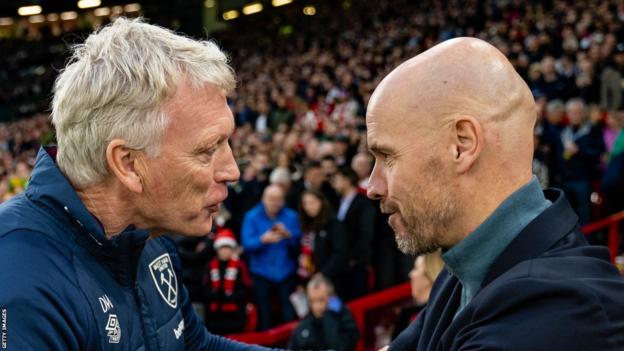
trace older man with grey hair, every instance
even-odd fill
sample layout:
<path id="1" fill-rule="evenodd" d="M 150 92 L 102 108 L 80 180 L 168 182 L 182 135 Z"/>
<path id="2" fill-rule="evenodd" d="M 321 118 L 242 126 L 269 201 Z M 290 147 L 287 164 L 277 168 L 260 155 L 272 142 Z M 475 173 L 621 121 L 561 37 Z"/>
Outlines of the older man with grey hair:
<path id="1" fill-rule="evenodd" d="M 579 98 L 572 98 L 566 104 L 566 113 L 570 123 L 561 132 L 560 136 L 563 147 L 562 181 L 562 187 L 579 216 L 581 225 L 588 224 L 591 218 L 591 203 L 592 183 L 596 178 L 601 156 L 605 149 L 601 130 L 591 123 L 588 108 L 583 100 Z"/>
<path id="2" fill-rule="evenodd" d="M 320 273 L 316 273 L 309 281 L 306 288 L 309 312 L 307 316 L 301 320 L 290 336 L 288 347 L 294 350 L 322 350 L 331 349 L 337 351 L 351 351 L 355 350 L 359 335 L 357 325 L 348 307 L 344 305 L 335 295 L 334 287 L 330 280 L 325 277 Z"/>
<path id="3" fill-rule="evenodd" d="M 23 194 L 0 206 L 0 256 L 4 261 L 0 276 L 0 304 L 2 308 L 3 348 L 23 350 L 260 350 L 207 333 L 193 309 L 187 291 L 180 280 L 180 260 L 173 244 L 161 233 L 174 232 L 189 236 L 202 236 L 211 230 L 212 218 L 227 195 L 226 182 L 238 180 L 239 172 L 227 140 L 235 128 L 225 97 L 235 87 L 235 78 L 224 53 L 213 43 L 196 41 L 141 21 L 121 18 L 86 38 L 84 43 L 73 48 L 73 57 L 56 80 L 52 119 L 57 131 L 58 148 L 45 147 L 40 150 L 29 186 Z"/>

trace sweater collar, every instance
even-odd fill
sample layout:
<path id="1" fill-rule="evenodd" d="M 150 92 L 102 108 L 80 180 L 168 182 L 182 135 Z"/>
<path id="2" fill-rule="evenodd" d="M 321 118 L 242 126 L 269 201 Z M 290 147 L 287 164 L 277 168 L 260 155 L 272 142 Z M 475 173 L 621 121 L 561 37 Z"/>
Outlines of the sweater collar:
<path id="1" fill-rule="evenodd" d="M 545 197 L 535 175 L 529 182 L 520 188 L 503 201 L 495 211 L 476 229 L 460 242 L 443 254 L 443 258 L 450 272 L 457 276 L 463 285 L 462 298 L 462 306 L 469 302 L 479 288 L 490 268 L 497 258 L 512 241 L 530 222 L 552 204 Z"/>

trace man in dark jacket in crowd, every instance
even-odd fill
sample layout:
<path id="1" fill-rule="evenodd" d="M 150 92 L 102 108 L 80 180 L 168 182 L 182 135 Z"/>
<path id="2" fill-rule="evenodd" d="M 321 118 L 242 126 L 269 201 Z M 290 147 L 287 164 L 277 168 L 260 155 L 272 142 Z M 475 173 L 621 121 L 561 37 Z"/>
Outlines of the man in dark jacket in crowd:
<path id="1" fill-rule="evenodd" d="M 344 225 L 347 244 L 350 248 L 348 263 L 348 271 L 338 288 L 339 295 L 346 300 L 351 300 L 364 295 L 368 292 L 368 284 L 369 272 L 372 262 L 372 247 L 376 218 L 376 211 L 371 201 L 358 192 L 358 176 L 350 167 L 341 167 L 332 179 L 332 185 L 341 198 L 336 218 Z"/>
<path id="2" fill-rule="evenodd" d="M 335 190 L 327 180 L 327 176 L 324 171 L 322 165 L 319 161 L 310 161 L 305 165 L 302 190 L 316 190 L 322 192 L 329 202 L 330 205 L 335 209 L 338 207 L 340 199 Z"/>
<path id="3" fill-rule="evenodd" d="M 334 294 L 334 289 L 331 282 L 319 273 L 312 277 L 307 286 L 307 295 L 310 312 L 298 325 L 291 335 L 288 347 L 294 350 L 319 350 L 354 351 L 359 335 L 356 323 L 347 307 L 343 305 Z"/>
<path id="4" fill-rule="evenodd" d="M 624 109 L 624 90 L 622 84 L 622 80 L 624 76 L 624 41 L 615 46 L 612 57 L 602 71 L 600 79 L 601 84 L 600 91 L 600 101 L 603 108 L 610 111 Z"/>
<path id="5" fill-rule="evenodd" d="M 583 350 L 615 351 L 624 349 L 624 280 L 609 260 L 607 248 L 589 246 L 578 226 L 578 220 L 562 192 L 554 189 L 543 192 L 531 171 L 533 151 L 533 130 L 536 118 L 535 103 L 528 87 L 502 53 L 486 42 L 473 38 L 457 38 L 442 43 L 407 61 L 384 78 L 371 97 L 367 110 L 368 144 L 375 158 L 375 165 L 369 181 L 368 196 L 380 199 L 383 212 L 388 213 L 399 247 L 406 253 L 421 254 L 442 248 L 446 268 L 434 283 L 428 305 L 414 322 L 389 345 L 390 351 L 502 350 L 532 351 Z"/>
<path id="6" fill-rule="evenodd" d="M 575 98 L 569 100 L 566 105 L 566 110 L 570 123 L 561 131 L 560 136 L 563 147 L 563 188 L 573 207 L 579 216 L 581 225 L 589 223 L 591 212 L 591 201 L 592 183 L 597 177 L 600 158 L 605 149 L 601 130 L 591 123 L 585 103 L 581 99 Z"/>

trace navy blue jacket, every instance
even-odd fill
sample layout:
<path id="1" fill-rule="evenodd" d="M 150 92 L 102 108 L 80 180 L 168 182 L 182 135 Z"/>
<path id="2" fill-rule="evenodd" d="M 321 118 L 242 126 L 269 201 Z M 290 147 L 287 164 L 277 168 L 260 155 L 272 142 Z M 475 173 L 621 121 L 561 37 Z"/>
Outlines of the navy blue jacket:
<path id="1" fill-rule="evenodd" d="M 563 181 L 573 181 L 577 180 L 590 181 L 595 180 L 599 174 L 598 169 L 601 154 L 605 151 L 605 147 L 602 135 L 602 131 L 600 127 L 596 125 L 592 125 L 589 133 L 582 136 L 575 140 L 579 151 L 568 159 L 563 161 Z M 566 128 L 573 128 L 571 125 Z"/>
<path id="2" fill-rule="evenodd" d="M 608 351 L 624 350 L 624 280 L 609 262 L 609 254 L 606 248 L 588 245 L 577 224 L 578 219 L 561 191 L 548 189 L 544 194 L 553 204 L 529 224 L 502 253 L 490 269 L 480 289 L 462 311 L 455 316 L 461 297 L 461 286 L 458 279 L 445 270 L 438 277 L 431 292 L 429 304 L 416 320 L 391 343 L 389 351 L 462 350 L 546 351 L 593 350 Z"/>
<path id="3" fill-rule="evenodd" d="M 41 149 L 29 185 L 24 194 L 17 196 L 0 206 L 0 256 L 3 262 L 0 272 L 0 307 L 6 309 L 6 342 L 9 350 L 90 350 L 266 350 L 260 347 L 243 345 L 208 333 L 194 311 L 185 288 L 181 281 L 180 261 L 175 247 L 167 238 L 161 237 L 148 240 L 148 232 L 129 227 L 110 241 L 106 238 L 101 225 L 95 217 L 90 214 L 46 150 Z"/>

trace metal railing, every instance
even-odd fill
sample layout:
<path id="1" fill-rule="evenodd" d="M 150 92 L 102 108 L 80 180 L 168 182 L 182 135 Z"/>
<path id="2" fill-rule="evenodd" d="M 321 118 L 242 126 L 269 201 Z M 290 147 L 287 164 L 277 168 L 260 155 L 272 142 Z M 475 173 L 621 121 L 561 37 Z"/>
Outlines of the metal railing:
<path id="1" fill-rule="evenodd" d="M 618 254 L 620 246 L 620 235 L 619 231 L 620 226 L 620 222 L 624 221 L 624 211 L 621 211 L 596 222 L 588 224 L 582 227 L 581 230 L 585 235 L 591 234 L 601 230 L 608 227 L 607 240 L 607 245 L 609 249 L 611 256 L 611 260 L 613 263 L 615 258 Z"/>

